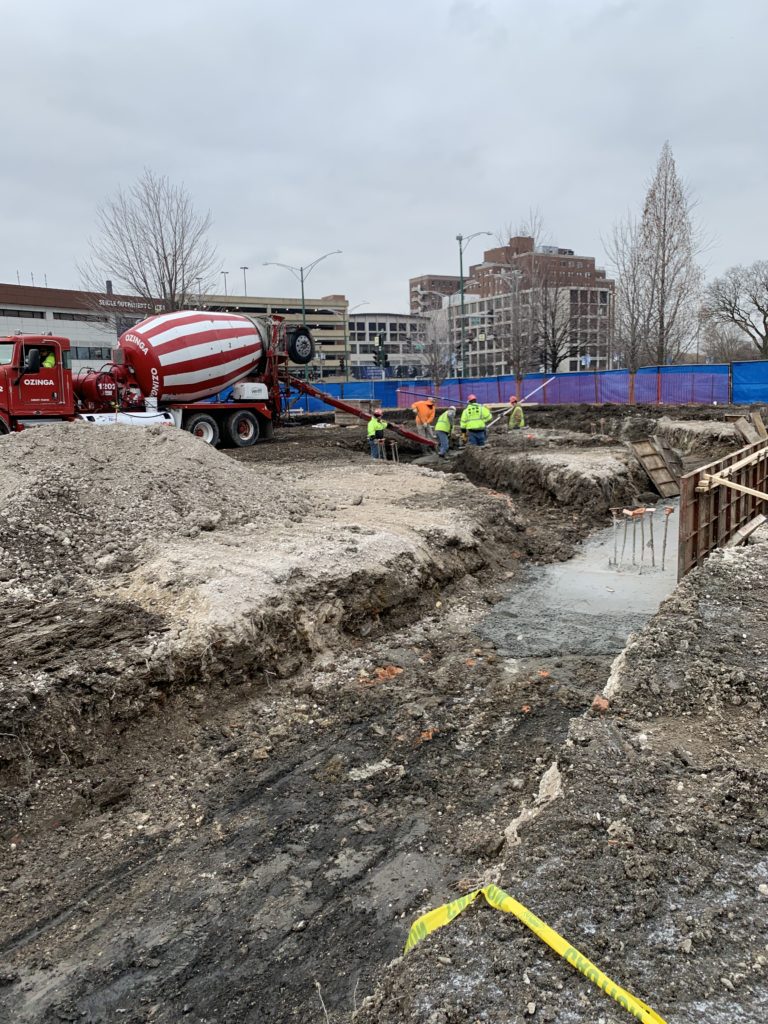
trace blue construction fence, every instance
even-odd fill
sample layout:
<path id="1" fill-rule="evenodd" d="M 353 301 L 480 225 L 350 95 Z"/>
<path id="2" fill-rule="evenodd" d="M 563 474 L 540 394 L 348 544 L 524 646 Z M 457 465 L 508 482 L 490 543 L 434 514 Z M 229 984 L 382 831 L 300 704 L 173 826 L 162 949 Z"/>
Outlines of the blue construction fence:
<path id="1" fill-rule="evenodd" d="M 375 401 L 384 408 L 407 407 L 420 398 L 433 397 L 442 405 L 464 405 L 470 394 L 476 395 L 479 401 L 492 404 L 507 403 L 511 395 L 516 394 L 523 400 L 545 405 L 564 404 L 625 404 L 714 405 L 768 403 L 768 361 L 751 361 L 726 364 L 692 364 L 641 368 L 634 372 L 618 370 L 548 374 L 536 373 L 524 375 L 520 386 L 513 375 L 447 379 L 436 390 L 429 379 L 358 381 L 321 385 L 322 389 L 334 398 Z M 290 407 L 297 412 L 326 412 L 329 408 L 320 400 L 293 392 Z"/>

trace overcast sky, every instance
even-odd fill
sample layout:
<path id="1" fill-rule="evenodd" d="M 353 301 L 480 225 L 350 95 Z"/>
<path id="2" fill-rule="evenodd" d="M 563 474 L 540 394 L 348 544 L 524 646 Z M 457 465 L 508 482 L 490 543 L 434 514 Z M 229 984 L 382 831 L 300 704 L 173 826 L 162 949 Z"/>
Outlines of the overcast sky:
<path id="1" fill-rule="evenodd" d="M 604 261 L 602 242 L 616 217 L 640 203 L 663 141 L 669 138 L 680 171 L 699 199 L 698 217 L 713 241 L 706 260 L 710 275 L 736 263 L 768 258 L 766 0 L 389 0 L 385 3 L 337 0 L 134 0 L 128 5 L 89 0 L 38 0 L 24 5 L 5 0 L 0 71 L 0 282 L 31 282 L 78 288 L 76 261 L 86 255 L 96 204 L 120 185 L 130 185 L 146 166 L 186 185 L 199 208 L 212 210 L 214 240 L 232 289 L 247 263 L 249 294 L 295 295 L 291 275 L 262 262 L 307 263 L 330 249 L 344 250 L 317 267 L 309 281 L 308 295 L 344 292 L 352 305 L 367 300 L 371 311 L 405 311 L 410 275 L 457 272 L 457 232 L 498 231 L 540 207 L 550 241 Z M 469 246 L 468 262 L 481 259 L 484 238 Z"/>

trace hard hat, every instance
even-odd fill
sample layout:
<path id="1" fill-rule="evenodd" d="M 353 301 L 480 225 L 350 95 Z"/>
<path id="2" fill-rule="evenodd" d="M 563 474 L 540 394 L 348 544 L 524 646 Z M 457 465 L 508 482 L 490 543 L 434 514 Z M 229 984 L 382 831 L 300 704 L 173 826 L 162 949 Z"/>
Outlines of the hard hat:
<path id="1" fill-rule="evenodd" d="M 476 395 L 472 394 L 471 393 L 468 397 L 468 402 L 473 402 L 477 401 L 477 399 Z"/>
<path id="2" fill-rule="evenodd" d="M 456 407 L 452 405 L 453 406 L 448 407 L 448 412 L 456 412 Z"/>
<path id="3" fill-rule="evenodd" d="M 428 398 L 427 400 L 427 404 L 432 405 L 434 405 L 435 404 L 433 399 L 432 398 Z"/>
<path id="4" fill-rule="evenodd" d="M 518 396 L 516 395 L 511 395 L 509 401 L 510 405 L 518 402 Z"/>
<path id="5" fill-rule="evenodd" d="M 383 413 L 383 409 L 379 407 L 378 407 L 373 410 L 373 414 L 377 416 L 382 415 Z"/>

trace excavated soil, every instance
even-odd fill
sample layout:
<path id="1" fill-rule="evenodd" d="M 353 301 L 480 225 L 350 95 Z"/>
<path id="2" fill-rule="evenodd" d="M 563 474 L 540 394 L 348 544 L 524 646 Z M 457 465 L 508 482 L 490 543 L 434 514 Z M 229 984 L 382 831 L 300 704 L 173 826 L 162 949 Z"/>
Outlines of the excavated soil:
<path id="1" fill-rule="evenodd" d="M 610 508 L 633 504 L 638 494 L 648 489 L 647 478 L 628 448 L 603 435 L 589 435 L 547 430 L 524 430 L 492 435 L 489 444 L 481 448 L 468 446 L 460 450 L 451 460 L 449 468 L 463 473 L 471 480 L 502 490 L 521 500 L 533 498 L 536 502 L 563 508 L 577 509 L 604 523 Z"/>
<path id="2" fill-rule="evenodd" d="M 434 592 L 456 578 L 505 558 L 509 541 L 524 529 L 506 498 L 418 468 L 379 465 L 369 460 L 348 461 L 344 474 L 323 459 L 306 467 L 277 465 L 266 474 L 238 464 L 182 432 L 166 429 L 93 428 L 73 425 L 45 427 L 4 439 L 4 505 L 0 536 L 9 578 L 0 583 L 2 661 L 14 670 L 0 683 L 0 768 L 17 765 L 19 748 L 30 758 L 83 757 L 110 740 L 113 723 L 136 719 L 172 688 L 192 684 L 286 677 L 343 637 L 365 637 L 432 603 Z M 61 466 L 54 486 L 39 483 L 55 445 Z"/>
<path id="3" fill-rule="evenodd" d="M 765 567 L 759 547 L 738 553 L 696 572 L 613 665 L 624 639 L 616 628 L 590 653 L 527 648 L 513 658 L 481 627 L 500 598 L 525 597 L 532 564 L 565 557 L 614 499 L 629 500 L 638 486 L 623 450 L 604 438 L 559 437 L 516 452 L 521 439 L 493 441 L 475 487 L 460 473 L 373 464 L 346 431 L 296 428 L 230 459 L 175 431 L 95 431 L 102 443 L 66 429 L 49 442 L 41 429 L 10 440 L 2 455 L 17 481 L 3 496 L 2 543 L 14 574 L 0 584 L 3 659 L 0 696 L 0 1018 L 26 1024 L 79 1020 L 92 1024 L 425 1021 L 618 1021 L 622 1014 L 506 917 L 473 910 L 389 969 L 416 914 L 491 878 L 526 900 L 603 967 L 663 1012 L 742 993 L 728 1021 L 757 1021 L 758 944 L 763 938 L 749 872 L 764 878 L 764 782 L 759 754 L 765 724 L 760 607 L 752 612 Z M 753 624 L 731 658 L 743 612 L 727 603 L 748 572 Z M 64 465 L 54 497 L 33 483 L 54 442 Z M 540 782 L 556 761 L 565 794 L 546 806 L 535 804 Z M 498 468 L 517 458 L 541 460 L 523 489 Z M 605 718 L 588 717 L 592 699 L 610 677 L 611 708 Z M 52 526 L 50 564 L 29 546 L 42 525 Z M 513 847 L 508 829 L 524 808 L 536 809 Z"/>
<path id="4" fill-rule="evenodd" d="M 576 716 L 556 759 L 563 792 L 519 830 L 520 845 L 507 844 L 496 864 L 485 873 L 545 920 L 609 975 L 675 1024 L 759 1024 L 768 1013 L 768 924 L 768 797 L 765 749 L 768 738 L 768 600 L 768 546 L 717 553 L 682 583 L 615 663 L 606 692 L 612 705 L 604 717 Z M 492 1024 L 527 1019 L 576 1024 L 630 1019 L 619 1008 L 551 952 L 517 921 L 487 909 L 471 910 L 393 965 L 355 1020 L 361 1024 L 445 1023 L 479 1019 Z"/>

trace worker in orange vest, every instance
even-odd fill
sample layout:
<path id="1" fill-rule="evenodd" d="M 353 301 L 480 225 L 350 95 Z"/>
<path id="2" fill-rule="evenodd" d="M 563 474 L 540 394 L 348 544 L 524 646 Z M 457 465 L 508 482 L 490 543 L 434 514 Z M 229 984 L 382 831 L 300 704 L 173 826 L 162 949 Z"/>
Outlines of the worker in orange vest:
<path id="1" fill-rule="evenodd" d="M 436 414 L 435 403 L 431 397 L 425 400 L 415 402 L 411 407 L 415 414 L 415 428 L 417 433 L 425 437 L 434 439 L 434 430 L 432 426 Z"/>

